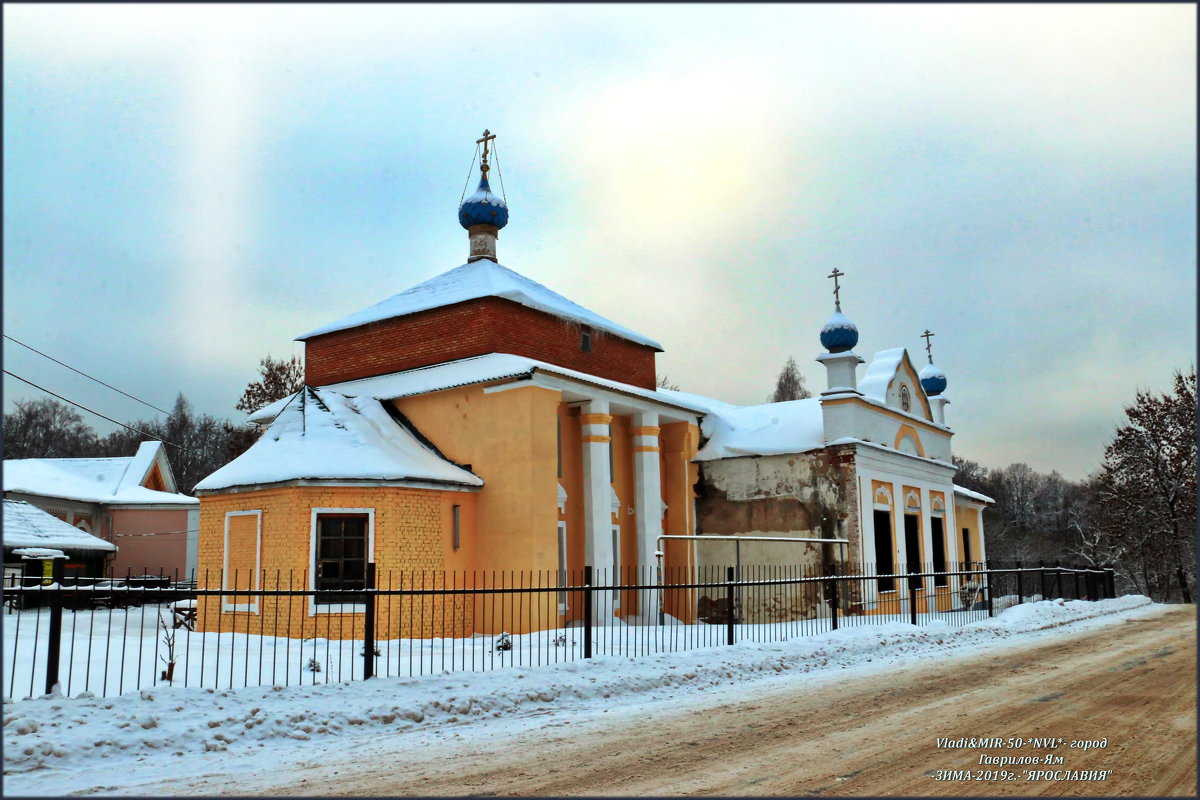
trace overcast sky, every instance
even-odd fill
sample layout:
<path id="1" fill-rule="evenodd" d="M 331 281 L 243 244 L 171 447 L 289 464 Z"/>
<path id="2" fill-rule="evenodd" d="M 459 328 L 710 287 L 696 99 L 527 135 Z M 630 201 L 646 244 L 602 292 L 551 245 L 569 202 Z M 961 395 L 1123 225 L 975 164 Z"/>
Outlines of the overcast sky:
<path id="1" fill-rule="evenodd" d="M 1167 389 L 1173 370 L 1194 364 L 1196 333 L 1196 9 L 1194 5 L 264 5 L 7 5 L 4 12 L 4 332 L 165 409 L 180 390 L 203 412 L 228 417 L 262 356 L 303 353 L 294 337 L 461 264 L 469 247 L 455 214 L 480 131 L 494 130 L 511 217 L 498 242 L 501 263 L 663 344 L 657 367 L 683 389 L 736 403 L 762 403 L 789 354 L 817 392 L 826 386 L 817 333 L 832 310 L 830 269 L 842 269 L 844 310 L 860 327 L 859 355 L 903 345 L 923 365 L 923 329 L 934 330 L 934 358 L 947 374 L 955 453 L 997 468 L 1018 461 L 1079 479 L 1099 465 L 1105 442 L 1137 388 Z M 155 413 L 5 340 L 5 368 L 119 420 Z M 5 376 L 5 406 L 41 393 Z M 83 414 L 102 433 L 114 426 Z"/>

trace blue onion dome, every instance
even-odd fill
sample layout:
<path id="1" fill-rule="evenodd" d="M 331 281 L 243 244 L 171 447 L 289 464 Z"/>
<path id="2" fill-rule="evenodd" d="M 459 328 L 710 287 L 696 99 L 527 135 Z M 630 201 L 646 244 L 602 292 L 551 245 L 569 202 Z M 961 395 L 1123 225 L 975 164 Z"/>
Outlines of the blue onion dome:
<path id="1" fill-rule="evenodd" d="M 921 369 L 919 376 L 922 387 L 927 395 L 933 397 L 941 394 L 946 389 L 948 384 L 947 379 L 943 371 L 931 362 Z"/>
<path id="2" fill-rule="evenodd" d="M 476 225 L 484 224 L 493 226 L 499 229 L 507 225 L 509 212 L 504 200 L 492 193 L 487 178 L 486 172 L 484 172 L 476 192 L 466 198 L 460 206 L 458 214 L 459 220 L 463 228 L 468 229 Z"/>
<path id="3" fill-rule="evenodd" d="M 858 329 L 852 321 L 839 311 L 835 311 L 820 331 L 820 342 L 830 353 L 838 353 L 851 350 L 857 343 L 859 336 Z"/>

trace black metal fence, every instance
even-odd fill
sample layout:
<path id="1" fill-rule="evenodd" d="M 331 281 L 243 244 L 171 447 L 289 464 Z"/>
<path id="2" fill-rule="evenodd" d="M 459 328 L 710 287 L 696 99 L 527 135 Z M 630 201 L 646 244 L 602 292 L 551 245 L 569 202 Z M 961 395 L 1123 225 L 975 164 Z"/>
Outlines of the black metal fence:
<path id="1" fill-rule="evenodd" d="M 378 575 L 370 564 L 366 586 L 316 593 L 307 574 L 203 574 L 193 583 L 92 579 L 52 580 L 45 584 L 25 578 L 4 587 L 4 696 L 18 698 L 58 689 L 69 695 L 87 692 L 104 696 L 164 685 L 227 688 L 256 685 L 308 685 L 368 678 L 539 665 L 607 655 L 640 656 L 748 641 L 777 641 L 853 626 L 903 622 L 920 626 L 936 619 L 955 626 L 983 619 L 1017 603 L 1054 598 L 1095 600 L 1116 596 L 1112 569 L 989 563 L 962 563 L 956 570 L 936 571 L 929 565 L 905 565 L 880 575 L 869 565 L 838 565 L 824 570 L 790 565 L 697 566 L 688 568 L 561 571 L 407 572 Z"/>

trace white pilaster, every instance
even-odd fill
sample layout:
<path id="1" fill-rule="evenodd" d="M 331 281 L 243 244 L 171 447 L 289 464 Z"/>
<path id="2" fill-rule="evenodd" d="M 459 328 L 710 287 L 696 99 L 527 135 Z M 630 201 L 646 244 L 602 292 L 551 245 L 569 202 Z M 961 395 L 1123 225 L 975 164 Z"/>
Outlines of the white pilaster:
<path id="1" fill-rule="evenodd" d="M 661 498 L 659 418 L 657 412 L 643 412 L 633 416 L 633 441 L 635 476 L 635 498 L 637 517 L 638 567 L 639 582 L 648 585 L 654 583 L 657 560 L 658 538 L 662 533 L 663 502 Z M 639 613 L 643 621 L 650 623 L 656 622 L 659 603 L 657 590 L 645 590 L 640 593 L 639 604 Z"/>
<path id="2" fill-rule="evenodd" d="M 614 564 L 612 541 L 611 483 L 609 475 L 609 449 L 611 445 L 611 418 L 608 401 L 595 398 L 586 404 L 581 415 L 585 538 L 585 563 L 598 570 L 605 569 L 610 572 Z"/>

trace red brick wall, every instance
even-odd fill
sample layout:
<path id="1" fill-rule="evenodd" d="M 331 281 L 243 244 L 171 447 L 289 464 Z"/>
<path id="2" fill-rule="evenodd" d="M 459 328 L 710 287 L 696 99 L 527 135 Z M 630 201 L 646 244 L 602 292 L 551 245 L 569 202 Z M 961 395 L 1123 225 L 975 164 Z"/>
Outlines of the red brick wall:
<path id="1" fill-rule="evenodd" d="M 390 373 L 495 352 L 525 356 L 586 373 L 651 389 L 656 383 L 654 349 L 593 329 L 591 352 L 581 352 L 579 325 L 501 298 L 478 299 L 314 337 L 306 342 L 305 355 L 306 382 L 316 386 Z"/>

